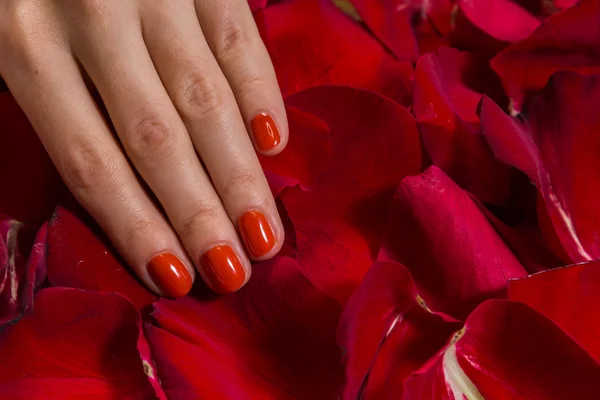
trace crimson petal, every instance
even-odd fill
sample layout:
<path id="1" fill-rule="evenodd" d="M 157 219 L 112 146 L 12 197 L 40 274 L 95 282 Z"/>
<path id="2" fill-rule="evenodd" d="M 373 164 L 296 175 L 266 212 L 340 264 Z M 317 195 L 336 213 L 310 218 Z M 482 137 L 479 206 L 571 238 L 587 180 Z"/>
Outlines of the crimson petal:
<path id="1" fill-rule="evenodd" d="M 159 327 L 146 326 L 147 336 L 157 363 L 162 384 L 169 398 L 185 400 L 233 398 L 238 399 L 334 399 L 343 384 L 342 354 L 335 341 L 336 326 L 341 312 L 340 306 L 332 299 L 314 287 L 299 270 L 296 261 L 279 256 L 273 260 L 254 265 L 252 278 L 245 287 L 235 294 L 210 300 L 205 300 L 189 297 L 172 300 L 162 299 L 155 303 L 153 315 Z"/>
<path id="2" fill-rule="evenodd" d="M 463 319 L 483 300 L 494 297 L 505 297 L 508 279 L 526 276 L 526 271 L 465 191 L 461 189 L 439 169 L 434 166 L 418 176 L 405 178 L 399 186 L 394 199 L 391 211 L 386 215 L 388 223 L 381 248 L 380 259 L 398 261 L 410 271 L 419 292 L 431 309 L 448 314 L 456 318 Z"/>
<path id="3" fill-rule="evenodd" d="M 563 70 L 571 70 L 586 74 L 600 72 L 600 0 L 582 0 L 568 10 L 556 14 L 547 19 L 540 28 L 527 38 L 507 48 L 492 60 L 492 65 L 502 79 L 507 93 L 512 100 L 515 110 L 521 111 L 526 95 L 530 92 L 544 87 L 553 73 Z"/>
<path id="4" fill-rule="evenodd" d="M 404 380 L 413 372 L 418 369 L 443 346 L 453 332 L 461 327 L 447 316 L 435 315 L 427 307 L 418 294 L 408 271 L 400 264 L 392 262 L 377 262 L 371 268 L 362 282 L 350 298 L 343 313 L 338 330 L 338 341 L 342 347 L 346 349 L 346 385 L 343 395 L 343 399 L 372 398 L 382 399 L 389 398 L 398 398 L 402 393 Z"/>
<path id="5" fill-rule="evenodd" d="M 292 107 L 287 107 L 287 114 L 290 133 L 288 145 L 281 153 L 275 156 L 260 156 L 260 161 L 267 177 L 273 194 L 277 196 L 283 188 L 298 185 L 304 190 L 310 190 L 315 181 L 322 172 L 328 160 L 330 150 L 329 135 L 329 128 L 325 122 L 315 116 Z"/>
<path id="6" fill-rule="evenodd" d="M 154 390 L 150 381 L 156 373 L 148 352 L 147 344 L 141 333 L 141 318 L 135 307 L 119 294 L 94 292 L 63 288 L 47 288 L 37 293 L 35 310 L 15 325 L 7 328 L 0 335 L 0 397 L 9 400 L 41 398 L 50 400 L 87 399 L 107 400 L 111 399 L 144 400 L 158 398 L 165 399 L 156 381 Z"/>
<path id="7" fill-rule="evenodd" d="M 510 0 L 488 0 L 482 1 L 458 0 L 454 17 L 454 29 L 451 34 L 453 44 L 458 47 L 490 55 L 494 55 L 511 43 L 514 43 L 526 38 L 540 26 L 539 20 L 522 7 Z"/>
<path id="8" fill-rule="evenodd" d="M 25 314 L 31 311 L 33 307 L 33 298 L 34 292 L 41 284 L 45 276 L 46 223 L 41 227 L 37 235 L 35 235 L 34 225 L 25 224 L 0 215 L 0 329 L 5 325 L 15 322 Z"/>
<path id="9" fill-rule="evenodd" d="M 286 96 L 310 87 L 326 84 L 344 85 L 377 91 L 406 105 L 410 104 L 410 87 L 409 80 L 412 73 L 412 66 L 408 63 L 401 63 L 396 60 L 372 37 L 359 25 L 354 22 L 328 0 L 292 0 L 275 4 L 259 11 L 254 15 L 274 65 L 282 92 Z"/>
<path id="10" fill-rule="evenodd" d="M 595 317 L 600 305 L 600 261 L 594 261 L 587 263 L 566 267 L 533 275 L 527 278 L 511 281 L 509 285 L 509 298 L 526 304 L 557 323 L 565 332 L 569 334 L 600 363 L 600 325 Z"/>
<path id="11" fill-rule="evenodd" d="M 552 322 L 523 304 L 501 300 L 489 300 L 480 306 L 469 317 L 463 329 L 455 334 L 452 340 L 427 367 L 410 377 L 405 383 L 405 400 L 499 399 L 557 400 L 572 399 L 594 399 L 600 391 L 600 366 L 577 344 Z"/>
<path id="12" fill-rule="evenodd" d="M 58 207 L 48 225 L 48 251 L 47 256 L 48 278 L 51 286 L 62 286 L 92 290 L 116 292 L 125 296 L 141 309 L 155 301 L 157 297 L 146 289 L 117 255 L 97 226 L 86 216 L 79 216 L 67 209 Z"/>
<path id="13" fill-rule="evenodd" d="M 398 182 L 405 176 L 418 173 L 422 163 L 420 145 L 415 121 L 408 111 L 394 102 L 375 93 L 343 87 L 319 87 L 304 91 L 289 98 L 289 103 L 322 118 L 329 126 L 331 134 L 331 148 L 330 159 L 323 173 L 315 182 L 310 193 L 297 188 L 290 188 L 282 193 L 281 198 L 295 227 L 298 252 L 296 258 L 308 278 L 319 288 L 334 297 L 343 304 L 371 265 L 378 251 L 384 224 L 387 218 L 387 210 Z"/>
<path id="14" fill-rule="evenodd" d="M 428 54 L 420 58 L 415 71 L 414 110 L 425 149 L 435 165 L 437 165 L 462 187 L 477 196 L 482 202 L 501 205 L 508 200 L 511 173 L 510 169 L 495 159 L 481 132 L 477 108 L 483 92 L 497 99 L 503 100 L 502 85 L 489 67 L 487 61 L 474 54 L 447 48 L 441 48 L 435 53 Z"/>
<path id="15" fill-rule="evenodd" d="M 555 231 L 568 256 L 575 262 L 587 261 L 600 257 L 600 242 L 599 238 L 600 224 L 595 200 L 600 194 L 600 182 L 594 174 L 600 167 L 600 159 L 596 156 L 600 150 L 600 136 L 596 135 L 600 128 L 600 117 L 596 112 L 596 107 L 600 100 L 600 75 L 583 76 L 570 72 L 562 72 L 556 74 L 543 91 L 531 101 L 527 115 L 527 125 L 505 115 L 489 98 L 482 101 L 481 116 L 485 134 L 492 148 L 499 159 L 522 170 L 535 183 L 543 198 Z M 551 237 L 554 231 L 545 235 Z"/>

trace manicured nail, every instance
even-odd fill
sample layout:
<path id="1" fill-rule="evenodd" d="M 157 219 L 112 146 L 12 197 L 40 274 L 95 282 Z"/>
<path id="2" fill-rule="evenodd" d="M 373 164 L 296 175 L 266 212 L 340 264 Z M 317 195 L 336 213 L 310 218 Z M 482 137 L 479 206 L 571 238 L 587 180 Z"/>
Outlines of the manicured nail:
<path id="1" fill-rule="evenodd" d="M 246 278 L 246 274 L 240 261 L 232 247 L 225 245 L 219 245 L 210 249 L 201 256 L 200 263 L 205 272 L 205 276 L 210 281 L 206 283 L 215 291 L 219 293 L 225 294 L 233 292 L 239 289 L 244 283 Z"/>
<path id="2" fill-rule="evenodd" d="M 251 124 L 253 133 L 257 147 L 261 151 L 267 151 L 272 149 L 279 144 L 281 140 L 278 128 L 272 116 L 266 113 L 260 113 L 253 118 Z"/>
<path id="3" fill-rule="evenodd" d="M 170 253 L 163 253 L 152 258 L 148 263 L 148 272 L 150 277 L 163 294 L 169 297 L 181 297 L 186 295 L 190 290 L 193 282 L 188 270 L 178 257 Z"/>
<path id="4" fill-rule="evenodd" d="M 243 214 L 240 218 L 238 224 L 241 236 L 245 244 L 246 248 L 252 257 L 259 257 L 268 253 L 275 246 L 275 239 L 273 231 L 265 216 L 260 212 L 254 211 L 250 211 Z"/>

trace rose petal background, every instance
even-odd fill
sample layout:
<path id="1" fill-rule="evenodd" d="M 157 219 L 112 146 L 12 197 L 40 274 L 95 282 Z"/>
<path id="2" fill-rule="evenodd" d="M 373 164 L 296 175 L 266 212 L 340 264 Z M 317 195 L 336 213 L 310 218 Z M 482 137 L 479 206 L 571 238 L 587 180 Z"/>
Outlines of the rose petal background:
<path id="1" fill-rule="evenodd" d="M 123 297 L 117 294 L 96 292 L 88 292 L 76 289 L 48 288 L 37 293 L 35 311 L 21 320 L 18 324 L 8 327 L 0 337 L 0 397 L 9 400 L 27 400 L 37 398 L 50 399 L 136 399 L 145 400 L 157 398 L 146 372 L 150 375 L 154 374 L 154 368 L 146 359 L 144 365 L 138 348 L 141 334 L 141 318 L 135 307 Z"/>
<path id="2" fill-rule="evenodd" d="M 157 326 L 147 326 L 146 332 L 158 366 L 162 385 L 169 398 L 185 400 L 226 398 L 245 399 L 330 399 L 335 397 L 343 381 L 342 353 L 335 343 L 335 332 L 341 309 L 334 300 L 316 288 L 305 278 L 294 260 L 282 256 L 272 260 L 255 265 L 252 278 L 245 287 L 235 294 L 210 300 L 190 297 L 173 300 L 162 299 L 155 304 L 153 315 Z"/>

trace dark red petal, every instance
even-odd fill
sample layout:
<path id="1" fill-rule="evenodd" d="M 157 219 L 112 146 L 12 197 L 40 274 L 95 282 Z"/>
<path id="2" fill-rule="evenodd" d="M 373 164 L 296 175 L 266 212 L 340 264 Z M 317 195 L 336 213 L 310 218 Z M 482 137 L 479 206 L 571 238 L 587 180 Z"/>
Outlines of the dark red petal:
<path id="1" fill-rule="evenodd" d="M 509 298 L 526 304 L 557 323 L 565 332 L 569 334 L 600 363 L 600 323 L 595 317 L 600 307 L 600 261 L 593 261 L 588 263 L 566 267 L 533 275 L 527 278 L 511 281 L 509 285 Z"/>
<path id="2" fill-rule="evenodd" d="M 38 288 L 45 276 L 45 238 L 46 225 L 44 224 L 36 237 L 35 225 L 25 224 L 0 215 L 0 331 L 4 325 L 15 322 L 26 313 L 30 312 L 33 307 L 33 298 L 34 290 Z"/>
<path id="3" fill-rule="evenodd" d="M 571 70 L 586 74 L 600 72 L 600 24 L 598 18 L 600 14 L 600 0 L 582 0 L 572 8 L 548 18 L 537 31 L 527 38 L 509 47 L 495 57 L 492 61 L 492 65 L 502 79 L 508 95 L 513 100 L 514 108 L 520 112 L 525 97 L 529 91 L 540 89 L 545 86 L 552 74 L 561 70 Z"/>
<path id="4" fill-rule="evenodd" d="M 91 219 L 82 213 L 78 215 L 69 210 L 59 207 L 55 212 L 48 225 L 48 251 L 47 255 L 48 277 L 51 286 L 62 286 L 92 290 L 116 292 L 122 294 L 135 304 L 140 309 L 152 303 L 157 297 L 147 290 L 138 280 L 116 253 L 104 235 Z"/>
<path id="5" fill-rule="evenodd" d="M 141 318 L 135 307 L 120 295 L 61 288 L 47 288 L 37 294 L 34 312 L 21 320 L 18 324 L 6 328 L 0 335 L 0 397 L 4 399 L 79 399 L 83 398 L 98 399 L 134 399 L 147 400 L 157 398 L 147 376 L 156 372 L 146 354 L 140 352 L 140 342 L 144 342 L 141 332 Z"/>
<path id="6" fill-rule="evenodd" d="M 40 222 L 49 218 L 59 199 L 66 195 L 67 191 L 51 161 L 28 120 L 10 93 L 0 93 L 0 148 L 2 152 L 0 159 L 0 186 L 2 194 L 0 198 L 0 212 L 9 215 L 17 220 L 27 222 Z"/>
<path id="7" fill-rule="evenodd" d="M 397 190 L 391 211 L 387 215 L 387 226 L 380 253 L 380 259 L 399 261 L 410 271 L 419 292 L 430 308 L 463 320 L 484 299 L 506 296 L 507 279 L 527 276 L 525 270 L 479 209 L 464 191 L 435 166 L 418 176 L 405 178 Z"/>
<path id="8" fill-rule="evenodd" d="M 501 205 L 508 201 L 511 172 L 509 168 L 495 159 L 481 132 L 477 108 L 483 92 L 497 99 L 503 100 L 501 84 L 489 67 L 487 61 L 474 54 L 461 52 L 455 49 L 441 48 L 435 53 L 427 54 L 419 59 L 415 73 L 414 103 L 413 107 L 425 149 L 435 165 L 437 165 L 462 187 L 474 194 L 483 202 Z"/>
<path id="9" fill-rule="evenodd" d="M 304 190 L 310 190 L 314 182 L 322 172 L 328 160 L 330 149 L 329 128 L 325 122 L 315 116 L 292 107 L 288 107 L 287 112 L 290 135 L 286 148 L 278 156 L 261 156 L 260 161 L 267 177 L 273 193 L 276 197 L 283 188 L 298 185 Z"/>
<path id="10" fill-rule="evenodd" d="M 499 159 L 524 171 L 537 186 L 544 199 L 548 213 L 559 239 L 570 258 L 575 262 L 585 261 L 598 258 L 600 254 L 599 230 L 600 226 L 595 199 L 600 195 L 600 182 L 594 174 L 600 169 L 600 158 L 596 157 L 600 150 L 600 136 L 596 135 L 600 128 L 600 117 L 596 112 L 596 106 L 600 100 L 600 75 L 583 76 L 570 72 L 562 72 L 556 74 L 543 91 L 532 100 L 527 114 L 528 126 L 523 126 L 503 113 L 493 102 L 484 99 L 481 114 L 484 131 L 492 148 Z"/>
<path id="11" fill-rule="evenodd" d="M 326 84 L 337 84 L 377 91 L 403 104 L 410 105 L 410 85 L 409 80 L 412 73 L 412 66 L 408 63 L 401 63 L 388 54 L 381 44 L 328 0 L 292 0 L 275 4 L 257 12 L 255 16 L 259 29 L 271 56 L 282 92 L 286 96 L 310 87 Z"/>
<path id="12" fill-rule="evenodd" d="M 397 0 L 351 0 L 361 18 L 370 29 L 392 52 L 397 59 L 401 61 L 415 61 L 419 56 L 417 42 L 412 25 L 413 9 L 410 5 L 400 6 Z"/>
<path id="13" fill-rule="evenodd" d="M 306 90 L 291 97 L 288 102 L 323 119 L 329 125 L 331 133 L 331 148 L 330 159 L 323 173 L 315 182 L 311 192 L 306 192 L 296 188 L 291 188 L 282 193 L 281 198 L 296 229 L 297 259 L 302 269 L 310 280 L 319 288 L 334 297 L 343 304 L 371 265 L 378 251 L 384 224 L 387 219 L 387 210 L 398 182 L 405 176 L 418 173 L 421 166 L 421 150 L 415 121 L 408 111 L 394 102 L 375 93 L 342 87 L 322 87 Z"/>
<path id="14" fill-rule="evenodd" d="M 482 1 L 458 0 L 454 17 L 454 28 L 451 35 L 453 44 L 458 47 L 491 55 L 495 54 L 510 44 L 526 38 L 539 27 L 540 23 L 538 19 L 516 3 L 510 0 L 488 0 Z"/>
<path id="15" fill-rule="evenodd" d="M 464 398 L 550 400 L 579 399 L 593 399 L 600 391 L 600 366 L 566 334 L 552 322 L 525 305 L 504 300 L 489 300 L 480 306 L 468 319 L 463 329 L 456 334 L 450 343 L 427 368 L 409 378 L 405 384 L 405 399 L 410 400 L 446 399 L 451 400 Z"/>
<path id="16" fill-rule="evenodd" d="M 379 262 L 374 264 L 349 300 L 342 316 L 338 330 L 338 342 L 346 352 L 346 383 L 343 399 L 372 398 L 383 399 L 393 395 L 397 399 L 402 393 L 404 379 L 419 368 L 443 346 L 453 332 L 461 326 L 450 321 L 448 317 L 433 314 L 418 295 L 411 277 L 407 270 L 400 264 L 392 262 Z"/>
<path id="17" fill-rule="evenodd" d="M 218 399 L 222 398 L 249 399 L 335 399 L 343 381 L 342 354 L 335 341 L 336 327 L 341 311 L 340 306 L 332 299 L 314 287 L 299 270 L 296 262 L 288 258 L 278 257 L 273 260 L 254 265 L 252 277 L 246 286 L 234 294 L 209 300 L 189 297 L 173 300 L 162 299 L 155 303 L 153 316 L 161 329 L 148 326 L 147 335 L 158 366 L 161 383 L 170 399 Z"/>

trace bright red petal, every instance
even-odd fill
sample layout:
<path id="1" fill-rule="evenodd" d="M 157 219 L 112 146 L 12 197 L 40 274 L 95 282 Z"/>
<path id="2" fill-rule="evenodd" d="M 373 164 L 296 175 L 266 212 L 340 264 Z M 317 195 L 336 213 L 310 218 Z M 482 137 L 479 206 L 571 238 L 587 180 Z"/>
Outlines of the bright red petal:
<path id="1" fill-rule="evenodd" d="M 338 340 L 346 355 L 346 383 L 343 399 L 372 398 L 382 399 L 397 398 L 402 394 L 404 379 L 419 368 L 443 346 L 453 332 L 461 326 L 456 323 L 448 322 L 449 318 L 433 314 L 419 297 L 409 273 L 402 265 L 392 262 L 378 262 L 373 265 L 348 302 L 343 314 L 338 331 Z"/>
<path id="2" fill-rule="evenodd" d="M 456 318 L 463 319 L 480 303 L 487 298 L 505 297 L 508 279 L 527 276 L 525 270 L 479 209 L 464 191 L 436 167 L 431 167 L 421 175 L 404 179 L 397 190 L 391 211 L 387 215 L 387 226 L 379 259 L 393 260 L 403 264 L 410 272 L 422 297 L 431 309 L 448 314 Z"/>
<path id="3" fill-rule="evenodd" d="M 276 156 L 261 156 L 260 161 L 267 177 L 272 191 L 275 196 L 279 194 L 283 188 L 298 185 L 304 190 L 310 190 L 315 181 L 322 172 L 328 160 L 330 149 L 329 128 L 325 122 L 315 116 L 292 107 L 288 107 L 287 112 L 290 134 L 288 143 L 283 152 Z"/>
<path id="4" fill-rule="evenodd" d="M 45 276 L 46 223 L 42 227 L 36 236 L 35 226 L 22 223 L 0 215 L 0 331 L 5 325 L 15 322 L 25 314 L 31 311 L 33 307 L 33 298 L 34 290 L 38 288 Z"/>
<path id="5" fill-rule="evenodd" d="M 589 263 L 571 266 L 541 273 L 522 279 L 511 281 L 509 287 L 509 298 L 526 304 L 555 322 L 592 355 L 600 363 L 600 324 L 595 316 L 600 306 L 600 261 L 594 261 Z"/>
<path id="6" fill-rule="evenodd" d="M 495 159 L 481 132 L 477 108 L 483 92 L 499 100 L 503 100 L 502 85 L 489 67 L 487 61 L 474 54 L 461 52 L 455 49 L 441 48 L 435 53 L 428 54 L 420 58 L 415 71 L 414 110 L 425 149 L 435 165 L 437 165 L 462 187 L 474 194 L 483 202 L 501 205 L 507 201 L 509 195 L 511 171 L 508 167 Z"/>
<path id="7" fill-rule="evenodd" d="M 593 399 L 600 393 L 600 366 L 566 334 L 553 323 L 525 305 L 504 300 L 490 300 L 481 305 L 468 319 L 463 330 L 457 333 L 449 345 L 425 368 L 405 381 L 405 400 L 428 400 L 481 399 L 508 400 L 517 399 L 540 400 Z"/>
<path id="8" fill-rule="evenodd" d="M 561 243 L 573 262 L 587 261 L 600 257 L 600 221 L 595 200 L 600 194 L 600 181 L 594 173 L 600 169 L 600 160 L 597 156 L 600 151 L 600 115 L 595 111 L 600 100 L 600 75 L 584 77 L 569 71 L 556 74 L 543 91 L 532 100 L 527 115 L 527 125 L 523 125 L 507 116 L 491 101 L 484 99 L 481 114 L 484 131 L 492 148 L 499 159 L 522 170 L 537 186 L 544 199 L 548 213 Z"/>
<path id="9" fill-rule="evenodd" d="M 409 80 L 412 73 L 412 66 L 408 63 L 400 63 L 389 54 L 376 39 L 370 36 L 361 26 L 354 22 L 328 0 L 292 0 L 275 4 L 256 13 L 255 17 L 263 38 L 271 56 L 283 95 L 287 96 L 307 88 L 325 84 L 345 85 L 377 91 L 403 104 L 410 105 L 410 85 Z"/>
<path id="10" fill-rule="evenodd" d="M 0 148 L 2 152 L 0 159 L 0 185 L 2 195 L 0 197 L 0 213 L 6 214 L 20 221 L 30 222 L 34 221 L 41 222 L 49 218 L 59 199 L 66 195 L 67 191 L 46 152 L 23 112 L 15 101 L 10 93 L 0 93 Z"/>
<path id="11" fill-rule="evenodd" d="M 453 44 L 457 47 L 479 52 L 488 55 L 494 55 L 508 45 L 526 38 L 539 27 L 540 23 L 538 19 L 516 3 L 510 0 L 488 0 L 482 1 L 458 0 L 454 17 L 454 29 L 451 35 Z"/>
<path id="12" fill-rule="evenodd" d="M 371 265 L 378 251 L 384 224 L 387 219 L 387 210 L 398 182 L 405 176 L 418 173 L 421 166 L 421 151 L 415 120 L 402 106 L 375 93 L 342 87 L 321 87 L 304 91 L 291 97 L 288 102 L 325 120 L 331 131 L 331 148 L 330 159 L 324 172 L 314 183 L 312 191 L 306 192 L 296 188 L 291 188 L 282 193 L 281 198 L 295 227 L 298 252 L 296 258 L 308 278 L 319 288 L 344 303 Z"/>
<path id="13" fill-rule="evenodd" d="M 600 24 L 598 18 L 600 14 L 600 0 L 582 0 L 575 6 L 565 11 L 552 16 L 544 22 L 540 28 L 529 37 L 509 47 L 495 57 L 492 61 L 492 65 L 502 79 L 509 97 L 513 100 L 514 108 L 520 112 L 526 96 L 528 92 L 544 87 L 553 73 L 563 70 L 571 70 L 586 74 L 600 72 Z"/>
<path id="14" fill-rule="evenodd" d="M 18 324 L 6 328 L 0 335 L 0 397 L 7 400 L 52 399 L 63 400 L 84 398 L 98 400 L 110 399 L 145 400 L 157 398 L 147 375 L 156 374 L 151 362 L 139 349 L 144 340 L 141 334 L 141 318 L 135 307 L 122 296 L 111 293 L 88 292 L 74 289 L 50 288 L 38 292 L 34 312 L 21 320 Z"/>
<path id="15" fill-rule="evenodd" d="M 417 41 L 412 26 L 413 8 L 409 5 L 402 6 L 397 0 L 351 0 L 361 18 L 375 35 L 389 48 L 398 60 L 403 61 L 415 61 L 419 56 Z"/>
<path id="16" fill-rule="evenodd" d="M 147 290 L 137 279 L 122 260 L 116 255 L 114 250 L 97 226 L 87 217 L 79 216 L 64 208 L 58 208 L 50 221 L 48 229 L 48 252 L 47 256 L 48 278 L 52 286 L 62 286 L 92 290 L 116 292 L 125 296 L 141 309 L 155 301 L 157 297 Z"/>
<path id="17" fill-rule="evenodd" d="M 342 354 L 335 341 L 335 332 L 341 309 L 335 301 L 314 287 L 302 274 L 293 259 L 278 257 L 273 260 L 254 265 L 252 278 L 247 285 L 235 294 L 210 300 L 189 297 L 173 300 L 162 299 L 155 304 L 153 316 L 160 328 L 148 327 L 147 335 L 158 366 L 162 385 L 169 398 L 181 400 L 192 399 L 330 399 L 335 398 L 343 383 Z"/>

